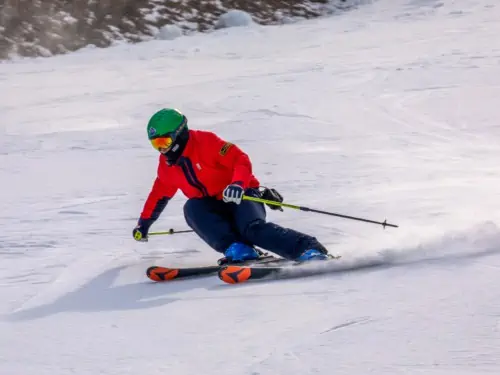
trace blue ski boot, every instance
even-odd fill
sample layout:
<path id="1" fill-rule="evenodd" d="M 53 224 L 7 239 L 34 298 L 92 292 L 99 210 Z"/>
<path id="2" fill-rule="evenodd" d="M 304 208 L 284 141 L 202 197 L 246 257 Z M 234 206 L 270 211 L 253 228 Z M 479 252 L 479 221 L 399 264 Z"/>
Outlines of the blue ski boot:
<path id="1" fill-rule="evenodd" d="M 319 250 L 315 249 L 310 249 L 308 250 L 307 250 L 301 255 L 297 258 L 296 257 L 296 261 L 301 262 L 315 260 L 326 260 L 331 258 L 325 253 Z"/>
<path id="2" fill-rule="evenodd" d="M 248 245 L 243 243 L 236 242 L 231 244 L 224 253 L 225 257 L 222 262 L 229 263 L 235 263 L 258 259 L 260 256 L 259 252 L 254 248 Z"/>

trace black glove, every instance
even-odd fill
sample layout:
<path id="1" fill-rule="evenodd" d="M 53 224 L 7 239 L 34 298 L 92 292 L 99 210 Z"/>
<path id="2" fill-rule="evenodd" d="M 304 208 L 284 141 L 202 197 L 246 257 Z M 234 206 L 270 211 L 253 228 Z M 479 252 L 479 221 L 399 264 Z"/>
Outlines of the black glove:
<path id="1" fill-rule="evenodd" d="M 153 222 L 153 220 L 149 219 L 144 219 L 140 218 L 137 225 L 133 230 L 133 236 L 136 241 L 145 242 L 149 241 L 148 240 L 148 233 L 149 229 Z"/>
<path id="2" fill-rule="evenodd" d="M 267 200 L 275 202 L 281 203 L 283 202 L 283 198 L 279 192 L 276 189 L 272 188 L 263 187 L 264 190 L 261 193 L 261 198 Z M 283 211 L 282 207 L 278 205 L 266 204 L 270 209 Z"/>

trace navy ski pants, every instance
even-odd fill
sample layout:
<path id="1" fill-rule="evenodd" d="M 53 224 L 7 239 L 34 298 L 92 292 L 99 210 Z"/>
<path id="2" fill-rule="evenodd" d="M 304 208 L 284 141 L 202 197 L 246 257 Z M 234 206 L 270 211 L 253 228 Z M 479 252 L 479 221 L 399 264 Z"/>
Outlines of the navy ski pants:
<path id="1" fill-rule="evenodd" d="M 211 197 L 189 199 L 184 206 L 184 213 L 187 224 L 209 245 L 217 251 L 223 253 L 234 242 L 241 242 L 267 250 L 288 259 L 294 259 L 308 249 L 315 248 L 323 248 L 316 238 L 310 236 L 291 229 L 282 227 L 270 222 L 266 222 L 266 213 L 264 205 L 261 203 L 244 200 L 238 205 L 234 203 L 226 203 Z M 254 189 L 248 189 L 245 194 L 260 197 L 258 190 Z"/>

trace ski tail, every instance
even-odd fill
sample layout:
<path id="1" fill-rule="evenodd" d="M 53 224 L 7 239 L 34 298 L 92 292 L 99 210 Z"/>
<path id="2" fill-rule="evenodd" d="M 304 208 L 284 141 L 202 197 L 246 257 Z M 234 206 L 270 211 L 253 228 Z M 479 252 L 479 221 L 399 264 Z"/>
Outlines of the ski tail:
<path id="1" fill-rule="evenodd" d="M 203 267 L 181 268 L 170 268 L 158 266 L 152 266 L 147 269 L 146 274 L 149 279 L 156 282 L 161 282 L 174 280 L 180 278 L 195 276 L 204 276 L 214 274 L 216 274 L 218 270 L 219 272 L 220 266 L 207 266 Z"/>
<path id="2" fill-rule="evenodd" d="M 226 283 L 231 284 L 235 284 L 245 282 L 252 279 L 261 279 L 275 275 L 279 274 L 283 269 L 282 267 L 263 267 L 227 266 L 220 269 L 218 273 L 219 278 Z"/>

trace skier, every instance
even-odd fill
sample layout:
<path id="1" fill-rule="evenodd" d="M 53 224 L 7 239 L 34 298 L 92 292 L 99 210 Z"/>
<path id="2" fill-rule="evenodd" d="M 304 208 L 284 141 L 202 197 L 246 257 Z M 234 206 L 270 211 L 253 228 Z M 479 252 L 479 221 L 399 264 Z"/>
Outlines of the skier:
<path id="1" fill-rule="evenodd" d="M 258 180 L 252 173 L 252 165 L 248 156 L 237 145 L 224 141 L 212 132 L 188 129 L 187 118 L 176 109 L 162 109 L 152 116 L 147 126 L 148 137 L 154 148 L 160 152 L 157 176 L 136 226 L 133 230 L 133 238 L 138 241 L 147 241 L 149 228 L 157 220 L 169 201 L 180 189 L 188 199 L 184 206 L 184 215 L 187 223 L 201 239 L 214 249 L 224 255 L 223 262 L 234 263 L 257 259 L 261 254 L 254 246 L 270 251 L 284 258 L 299 261 L 328 259 L 327 249 L 315 238 L 306 234 L 279 226 L 266 220 L 265 206 L 261 203 L 243 200 L 243 196 L 262 197 L 282 202 L 282 197 L 273 189 L 261 188 Z M 274 209 L 280 209 L 280 206 L 270 206 Z"/>

